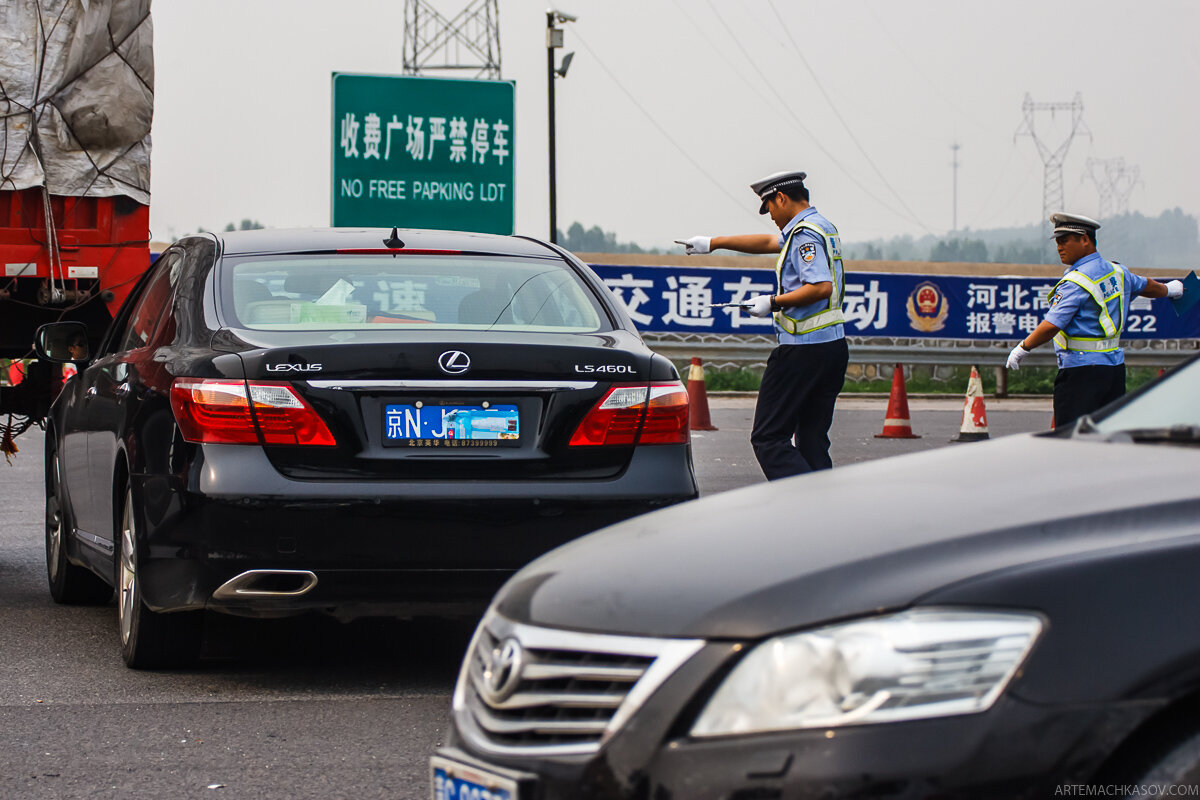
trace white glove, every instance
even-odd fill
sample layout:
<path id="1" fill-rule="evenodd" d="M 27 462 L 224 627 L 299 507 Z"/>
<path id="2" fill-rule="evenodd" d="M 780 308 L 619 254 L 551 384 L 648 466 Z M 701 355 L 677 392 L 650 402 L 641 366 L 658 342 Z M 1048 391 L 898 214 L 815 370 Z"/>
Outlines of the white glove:
<path id="1" fill-rule="evenodd" d="M 708 254 L 711 252 L 711 237 L 705 236 L 695 236 L 685 240 L 675 240 L 675 242 L 684 246 L 687 255 Z"/>
<path id="2" fill-rule="evenodd" d="M 1182 281 L 1178 280 L 1171 280 L 1166 283 L 1167 293 L 1167 297 L 1171 299 L 1176 299 L 1182 296 L 1184 292 L 1184 287 Z"/>
<path id="3" fill-rule="evenodd" d="M 1006 364 L 1007 369 L 1015 370 L 1019 369 L 1020 363 L 1031 352 L 1025 348 L 1019 343 L 1009 354 Z"/>
<path id="4" fill-rule="evenodd" d="M 771 308 L 773 295 L 760 295 L 751 299 L 744 307 L 750 315 L 757 317 L 765 317 L 770 316 L 772 312 Z"/>

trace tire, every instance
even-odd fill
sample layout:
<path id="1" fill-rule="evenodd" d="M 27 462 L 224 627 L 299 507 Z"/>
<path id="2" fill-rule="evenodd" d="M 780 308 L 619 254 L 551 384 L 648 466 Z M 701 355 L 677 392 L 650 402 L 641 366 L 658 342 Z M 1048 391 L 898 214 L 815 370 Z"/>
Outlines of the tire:
<path id="1" fill-rule="evenodd" d="M 1168 787 L 1200 785 L 1200 731 L 1193 731 L 1180 738 L 1176 738 L 1166 745 L 1162 754 L 1152 759 L 1149 764 L 1138 772 L 1137 776 L 1130 779 L 1129 784 L 1145 787 L 1154 786 L 1159 790 L 1158 796 L 1168 796 Z"/>
<path id="2" fill-rule="evenodd" d="M 46 488 L 45 521 L 45 547 L 48 583 L 51 596 L 55 603 L 73 605 L 102 605 L 109 602 L 113 594 L 113 587 L 86 568 L 71 563 L 67 556 L 66 540 L 71 527 L 62 499 L 61 462 L 56 448 L 51 445 Z"/>
<path id="3" fill-rule="evenodd" d="M 136 521 L 131 490 L 127 489 L 118 513 L 117 535 L 118 539 L 116 573 L 117 577 L 119 634 L 122 657 L 127 666 L 136 669 L 154 669 L 184 667 L 192 664 L 199 658 L 203 637 L 203 612 L 195 611 L 168 613 L 155 612 L 146 607 L 141 594 L 138 567 Z"/>

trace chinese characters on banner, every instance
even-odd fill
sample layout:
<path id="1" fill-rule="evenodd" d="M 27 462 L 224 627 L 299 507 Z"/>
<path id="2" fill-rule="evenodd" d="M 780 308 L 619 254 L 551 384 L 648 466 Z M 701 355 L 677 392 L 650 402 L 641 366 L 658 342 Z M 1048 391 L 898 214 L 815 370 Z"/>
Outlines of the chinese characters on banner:
<path id="1" fill-rule="evenodd" d="M 514 84 L 510 82 L 335 73 L 333 77 L 332 222 L 334 226 L 418 227 L 512 234 L 514 203 Z"/>
<path id="2" fill-rule="evenodd" d="M 843 310 L 847 336 L 1011 340 L 1023 338 L 1041 322 L 1048 307 L 1046 299 L 1055 282 L 1045 278 L 983 278 L 852 272 L 846 274 Z M 772 319 L 753 317 L 736 306 L 712 308 L 712 303 L 743 303 L 757 295 L 776 292 L 775 275 L 772 269 L 742 269 L 623 266 L 592 264 L 595 271 L 623 305 L 638 328 L 643 332 L 772 334 Z M 1166 299 L 1133 298 L 1122 338 L 1200 338 L 1200 305 L 1179 318 Z"/>

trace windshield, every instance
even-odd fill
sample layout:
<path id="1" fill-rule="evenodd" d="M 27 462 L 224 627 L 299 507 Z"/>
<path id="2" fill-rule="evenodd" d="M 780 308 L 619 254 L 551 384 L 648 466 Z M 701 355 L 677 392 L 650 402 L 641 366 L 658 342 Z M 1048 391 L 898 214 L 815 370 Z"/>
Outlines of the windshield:
<path id="1" fill-rule="evenodd" d="M 223 275 L 225 310 L 232 311 L 241 327 L 260 330 L 306 330 L 408 328 L 442 328 L 584 333 L 611 329 L 596 296 L 567 263 L 558 260 L 452 255 L 425 256 L 376 254 L 299 255 L 226 258 Z"/>
<path id="2" fill-rule="evenodd" d="M 1171 428 L 1181 426 L 1200 427 L 1200 360 L 1194 359 L 1162 381 L 1150 387 L 1127 403 L 1095 422 L 1095 426 L 1103 435 L 1124 431 Z"/>

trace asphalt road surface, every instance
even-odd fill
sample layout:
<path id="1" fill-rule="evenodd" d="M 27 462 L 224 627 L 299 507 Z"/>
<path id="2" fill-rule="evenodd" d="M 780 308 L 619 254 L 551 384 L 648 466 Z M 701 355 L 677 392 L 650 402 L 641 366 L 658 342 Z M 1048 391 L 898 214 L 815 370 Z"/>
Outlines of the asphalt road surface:
<path id="1" fill-rule="evenodd" d="M 116 607 L 84 608 L 57 606 L 50 600 L 45 583 L 43 539 L 42 441 L 37 430 L 18 439 L 21 450 L 10 465 L 0 464 L 0 754 L 0 798 L 258 798 L 428 798 L 428 756 L 445 736 L 450 694 L 471 625 L 424 621 L 366 621 L 345 625 L 313 617 L 267 622 L 217 618 L 210 625 L 205 662 L 189 671 L 152 673 L 128 670 L 118 657 Z M 962 400 L 910 400 L 913 425 L 921 440 L 875 440 L 881 430 L 886 400 L 844 400 L 839 405 L 833 432 L 833 456 L 837 465 L 947 445 L 960 428 Z M 763 480 L 747 442 L 753 414 L 753 398 L 711 398 L 710 407 L 717 432 L 695 433 L 695 462 L 704 496 Z M 1049 400 L 987 401 L 992 436 L 1047 428 L 1050 416 Z"/>

